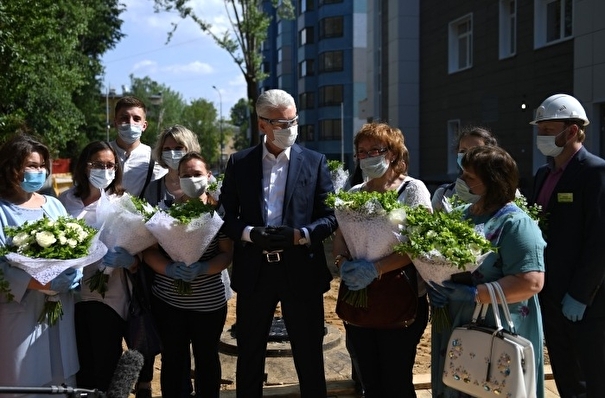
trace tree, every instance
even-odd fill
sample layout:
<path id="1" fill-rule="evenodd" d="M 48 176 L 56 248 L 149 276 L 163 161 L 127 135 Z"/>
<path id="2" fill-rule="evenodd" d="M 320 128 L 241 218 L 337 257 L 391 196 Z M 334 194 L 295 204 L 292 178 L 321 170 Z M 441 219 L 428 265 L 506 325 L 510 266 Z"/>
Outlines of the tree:
<path id="1" fill-rule="evenodd" d="M 218 112 L 212 103 L 204 99 L 195 99 L 184 110 L 181 124 L 197 134 L 201 148 L 201 152 L 205 160 L 212 165 L 219 165 L 219 160 L 220 132 L 217 121 L 218 119 Z"/>
<path id="2" fill-rule="evenodd" d="M 266 75 L 262 70 L 262 56 L 260 50 L 261 44 L 266 40 L 271 19 L 263 8 L 263 4 L 269 4 L 268 0 L 224 0 L 226 11 L 231 27 L 221 34 L 216 34 L 211 30 L 212 25 L 195 13 L 188 0 L 154 0 L 156 11 L 163 10 L 168 11 L 177 10 L 182 18 L 190 18 L 200 27 L 202 31 L 210 35 L 218 46 L 224 49 L 228 52 L 240 69 L 246 81 L 247 87 L 247 96 L 251 103 L 255 104 L 258 97 L 258 82 L 264 79 Z M 294 18 L 293 6 L 291 0 L 270 0 L 270 5 L 276 9 L 280 18 L 289 19 Z M 250 115 L 251 123 L 251 145 L 257 144 L 259 140 L 257 117 L 253 108 Z M 173 24 L 173 29 L 168 36 L 169 41 L 178 24 Z"/>
<path id="3" fill-rule="evenodd" d="M 230 114 L 232 124 L 239 128 L 239 133 L 234 137 L 233 144 L 235 150 L 239 150 L 244 149 L 250 145 L 250 141 L 247 135 L 250 124 L 250 120 L 249 116 L 251 112 L 251 108 L 248 101 L 242 97 L 231 109 Z"/>
<path id="4" fill-rule="evenodd" d="M 102 71 L 100 57 L 102 53 L 113 46 L 122 37 L 119 31 L 122 21 L 118 19 L 121 10 L 118 1 L 85 2 L 80 0 L 63 0 L 59 2 L 51 0 L 3 0 L 0 4 L 0 89 L 3 98 L 0 107 L 0 134 L 3 138 L 16 132 L 28 132 L 41 137 L 49 147 L 54 157 L 80 139 L 82 126 L 87 123 L 94 124 L 94 119 L 88 120 L 83 111 L 89 112 L 94 102 L 98 103 L 98 91 L 91 95 L 98 87 L 97 74 Z"/>

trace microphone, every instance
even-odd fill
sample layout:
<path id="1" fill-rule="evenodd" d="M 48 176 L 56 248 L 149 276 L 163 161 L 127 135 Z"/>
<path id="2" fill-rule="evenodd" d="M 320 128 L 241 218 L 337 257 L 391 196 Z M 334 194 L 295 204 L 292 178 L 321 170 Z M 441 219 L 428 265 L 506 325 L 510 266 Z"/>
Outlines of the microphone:
<path id="1" fill-rule="evenodd" d="M 127 398 L 132 390 L 134 384 L 138 378 L 144 362 L 144 358 L 142 354 L 135 350 L 129 350 L 124 352 L 118 362 L 111 381 L 106 394 L 106 398 Z"/>

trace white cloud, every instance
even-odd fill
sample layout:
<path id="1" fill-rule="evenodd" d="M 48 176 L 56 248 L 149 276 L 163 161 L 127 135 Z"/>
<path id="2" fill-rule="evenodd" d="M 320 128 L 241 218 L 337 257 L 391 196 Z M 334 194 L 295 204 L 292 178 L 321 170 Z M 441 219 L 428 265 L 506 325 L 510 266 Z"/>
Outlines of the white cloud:
<path id="1" fill-rule="evenodd" d="M 166 66 L 161 68 L 162 71 L 179 75 L 180 74 L 189 74 L 208 75 L 214 73 L 214 68 L 210 65 L 206 63 L 198 61 L 196 61 L 186 64 L 175 64 Z"/>

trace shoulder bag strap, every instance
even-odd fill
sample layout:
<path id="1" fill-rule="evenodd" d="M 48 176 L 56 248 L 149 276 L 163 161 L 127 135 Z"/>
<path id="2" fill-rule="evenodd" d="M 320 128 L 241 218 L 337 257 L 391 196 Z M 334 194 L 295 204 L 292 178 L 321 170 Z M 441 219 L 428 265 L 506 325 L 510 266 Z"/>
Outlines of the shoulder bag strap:
<path id="1" fill-rule="evenodd" d="M 152 154 L 150 154 L 150 158 L 146 179 L 143 187 L 139 195 L 139 199 L 143 199 L 145 192 L 146 189 L 150 181 L 153 174 L 155 163 Z"/>
<path id="2" fill-rule="evenodd" d="M 500 284 L 496 281 L 497 282 L 491 282 L 496 292 L 500 299 L 500 304 L 503 310 L 504 316 L 510 332 L 513 334 L 516 334 L 516 330 L 514 325 L 508 304 L 502 288 Z"/>
<path id="3" fill-rule="evenodd" d="M 401 196 L 401 195 L 408 185 L 410 181 L 411 180 L 406 180 L 398 190 L 397 193 L 398 193 L 398 197 Z"/>

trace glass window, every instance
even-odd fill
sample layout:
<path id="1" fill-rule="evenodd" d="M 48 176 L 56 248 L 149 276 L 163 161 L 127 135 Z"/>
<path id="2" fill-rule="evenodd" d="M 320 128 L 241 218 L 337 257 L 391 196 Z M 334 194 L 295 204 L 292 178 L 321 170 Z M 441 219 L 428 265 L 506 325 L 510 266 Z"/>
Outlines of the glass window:
<path id="1" fill-rule="evenodd" d="M 309 44 L 314 43 L 314 31 L 313 27 L 304 27 L 299 33 L 299 40 L 300 46 L 302 46 L 306 44 Z"/>
<path id="2" fill-rule="evenodd" d="M 538 48 L 545 45 L 572 37 L 573 33 L 573 0 L 536 0 L 534 11 L 535 18 L 534 25 L 534 46 Z"/>
<path id="3" fill-rule="evenodd" d="M 319 72 L 328 72 L 339 71 L 343 70 L 343 51 L 330 51 L 319 54 Z"/>
<path id="4" fill-rule="evenodd" d="M 310 59 L 309 60 L 305 60 L 299 63 L 299 76 L 301 77 L 314 75 L 314 60 Z"/>
<path id="5" fill-rule="evenodd" d="M 333 85 L 329 86 L 324 86 L 319 88 L 319 106 L 325 106 L 340 105 L 343 101 L 343 92 L 344 90 L 343 85 Z"/>
<path id="6" fill-rule="evenodd" d="M 449 26 L 449 34 L 448 41 L 449 45 L 448 60 L 448 66 L 449 73 L 452 73 L 472 67 L 472 54 L 473 50 L 472 31 L 472 13 L 448 24 Z"/>
<path id="7" fill-rule="evenodd" d="M 500 40 L 499 45 L 499 51 L 500 59 L 506 58 L 516 54 L 516 29 L 517 31 L 516 22 L 516 0 L 500 0 L 499 21 L 499 36 Z"/>
<path id="8" fill-rule="evenodd" d="M 341 140 L 341 119 L 328 119 L 326 120 L 321 120 L 319 124 L 320 124 L 319 129 L 320 129 L 319 136 L 319 140 Z"/>
<path id="9" fill-rule="evenodd" d="M 299 95 L 299 110 L 310 109 L 316 108 L 315 107 L 315 93 L 313 92 L 305 92 Z"/>
<path id="10" fill-rule="evenodd" d="M 305 142 L 314 141 L 314 126 L 312 125 L 300 125 L 299 128 L 299 134 L 298 139 L 299 137 L 300 142 Z"/>
<path id="11" fill-rule="evenodd" d="M 320 32 L 319 31 L 320 38 L 343 37 L 343 19 L 342 15 L 337 17 L 331 17 L 325 18 L 320 20 L 319 24 L 319 28 Z"/>

